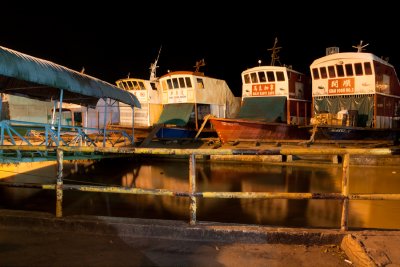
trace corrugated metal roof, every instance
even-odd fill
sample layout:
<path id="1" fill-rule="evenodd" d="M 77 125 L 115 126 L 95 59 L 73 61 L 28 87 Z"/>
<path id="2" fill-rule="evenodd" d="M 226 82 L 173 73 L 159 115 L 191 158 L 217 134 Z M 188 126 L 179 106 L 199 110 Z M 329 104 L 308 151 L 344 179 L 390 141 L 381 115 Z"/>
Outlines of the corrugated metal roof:
<path id="1" fill-rule="evenodd" d="M 99 98 L 110 98 L 132 106 L 140 107 L 140 103 L 134 95 L 111 84 L 96 78 L 70 69 L 46 60 L 41 59 L 0 46 L 0 92 L 8 94 L 18 95 L 41 100 L 47 101 L 59 99 L 60 89 L 64 89 L 64 93 L 63 101 L 69 103 L 73 103 L 81 105 L 95 107 Z"/>

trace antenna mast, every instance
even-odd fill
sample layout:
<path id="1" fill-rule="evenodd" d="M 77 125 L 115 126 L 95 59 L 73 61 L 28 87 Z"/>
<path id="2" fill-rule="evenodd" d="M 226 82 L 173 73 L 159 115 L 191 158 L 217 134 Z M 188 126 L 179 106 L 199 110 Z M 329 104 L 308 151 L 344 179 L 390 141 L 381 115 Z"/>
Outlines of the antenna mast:
<path id="1" fill-rule="evenodd" d="M 274 44 L 272 48 L 271 48 L 267 50 L 272 51 L 271 58 L 271 66 L 274 66 L 275 65 L 275 61 L 279 62 L 279 65 L 281 65 L 281 62 L 279 60 L 279 56 L 277 56 L 277 55 L 279 51 L 282 47 L 277 47 L 277 44 L 278 40 L 276 36 Z"/>
<path id="2" fill-rule="evenodd" d="M 200 67 L 205 66 L 205 62 L 204 58 L 196 62 L 196 65 L 193 67 L 197 68 L 195 70 L 196 73 L 198 73 L 200 69 Z"/>
<path id="3" fill-rule="evenodd" d="M 352 47 L 357 49 L 357 52 L 361 52 L 365 49 L 363 48 L 369 45 L 369 44 L 362 45 L 363 41 L 362 39 L 360 42 L 361 43 L 355 46 L 352 46 Z"/>
<path id="4" fill-rule="evenodd" d="M 158 68 L 157 64 L 160 54 L 162 46 L 160 46 L 160 47 L 157 58 L 156 59 L 154 62 L 155 63 L 151 63 L 150 68 L 150 81 L 154 81 L 157 80 L 156 73 L 156 68 Z"/>

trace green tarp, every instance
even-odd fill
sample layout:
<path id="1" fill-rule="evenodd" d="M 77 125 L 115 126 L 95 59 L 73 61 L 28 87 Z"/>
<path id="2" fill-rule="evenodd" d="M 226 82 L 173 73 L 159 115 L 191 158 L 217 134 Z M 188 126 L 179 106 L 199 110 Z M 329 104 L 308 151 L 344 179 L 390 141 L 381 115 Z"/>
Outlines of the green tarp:
<path id="1" fill-rule="evenodd" d="M 323 113 L 329 113 L 336 114 L 343 109 L 350 110 L 358 110 L 357 121 L 357 126 L 366 127 L 371 127 L 373 119 L 374 95 L 357 95 L 355 96 L 351 95 L 349 96 L 337 97 L 333 98 L 329 97 L 314 97 L 314 111 L 316 114 Z"/>
<path id="2" fill-rule="evenodd" d="M 238 114 L 237 118 L 255 120 L 269 122 L 282 122 L 286 121 L 286 96 L 278 96 L 276 97 L 249 97 L 245 98 L 243 103 Z"/>
<path id="3" fill-rule="evenodd" d="M 163 110 L 158 121 L 158 123 L 169 124 L 171 124 L 179 126 L 184 126 L 188 123 L 190 116 L 190 115 L 193 111 L 194 105 L 193 103 L 178 103 L 174 104 L 168 104 L 164 105 Z"/>
<path id="4" fill-rule="evenodd" d="M 140 107 L 140 103 L 134 95 L 111 84 L 88 75 L 73 70 L 46 60 L 37 58 L 0 46 L 0 93 L 15 95 L 46 101 L 55 100 L 59 99 L 60 93 L 60 89 L 63 89 L 64 98 L 64 102 L 77 104 L 85 106 L 95 106 L 100 98 L 108 98 L 119 101 L 131 106 Z"/>

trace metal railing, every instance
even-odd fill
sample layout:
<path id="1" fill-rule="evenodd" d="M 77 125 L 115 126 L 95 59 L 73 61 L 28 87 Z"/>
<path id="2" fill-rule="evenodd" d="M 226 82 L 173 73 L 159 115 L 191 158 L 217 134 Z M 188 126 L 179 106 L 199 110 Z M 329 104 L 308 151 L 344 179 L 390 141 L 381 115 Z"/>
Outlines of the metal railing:
<path id="1" fill-rule="evenodd" d="M 90 146 L 110 146 L 114 147 L 117 143 L 132 144 L 134 138 L 122 130 L 112 129 L 103 129 L 66 125 L 58 125 L 42 123 L 31 122 L 12 120 L 4 120 L 0 122 L 0 146 L 7 145 L 20 147 L 17 149 L 13 149 L 15 157 L 21 159 L 23 156 L 23 151 L 33 151 L 31 148 L 23 149 L 24 146 L 34 147 L 53 146 L 79 147 Z M 30 155 L 39 155 L 43 157 L 47 156 L 46 151 L 42 151 L 42 149 L 39 149 Z M 3 156 L 3 150 L 0 149 L 0 156 Z"/>
<path id="2" fill-rule="evenodd" d="M 92 152 L 101 150 L 104 153 L 123 153 L 135 155 L 140 154 L 165 155 L 186 155 L 189 159 L 189 186 L 188 191 L 180 192 L 164 189 L 149 189 L 107 186 L 102 186 L 63 184 L 63 156 L 65 151 L 69 151 L 73 148 L 63 147 L 56 148 L 58 169 L 57 180 L 56 184 L 35 184 L 13 183 L 0 183 L 2 185 L 16 187 L 26 187 L 56 190 L 56 217 L 62 217 L 63 190 L 76 190 L 90 192 L 117 193 L 132 194 L 143 194 L 163 196 L 186 197 L 190 198 L 190 221 L 190 225 L 195 225 L 197 221 L 197 200 L 200 198 L 235 198 L 258 199 L 295 199 L 299 200 L 310 199 L 333 199 L 342 201 L 342 207 L 340 229 L 344 231 L 348 229 L 349 201 L 356 200 L 400 200 L 400 194 L 349 194 L 350 166 L 350 159 L 351 155 L 385 156 L 400 155 L 400 149 L 382 148 L 373 148 L 369 149 L 357 148 L 283 148 L 267 150 L 247 149 L 176 149 L 142 148 L 123 149 L 111 148 L 95 148 L 85 147 L 79 148 L 81 151 Z M 342 181 L 340 193 L 317 193 L 275 192 L 213 192 L 209 191 L 199 192 L 196 187 L 196 155 L 206 156 L 215 155 L 284 155 L 288 156 L 293 155 L 337 155 L 342 157 Z"/>

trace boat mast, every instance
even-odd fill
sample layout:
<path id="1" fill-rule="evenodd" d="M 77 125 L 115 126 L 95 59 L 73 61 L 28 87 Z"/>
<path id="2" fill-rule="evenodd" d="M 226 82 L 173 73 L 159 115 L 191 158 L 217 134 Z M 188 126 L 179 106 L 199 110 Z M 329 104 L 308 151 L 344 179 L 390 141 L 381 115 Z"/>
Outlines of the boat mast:
<path id="1" fill-rule="evenodd" d="M 279 56 L 277 55 L 279 51 L 282 47 L 277 47 L 277 44 L 278 40 L 276 36 L 274 44 L 272 48 L 271 48 L 267 50 L 272 51 L 271 58 L 271 64 L 269 65 L 274 66 L 276 61 L 280 63 L 279 64 L 281 67 L 281 62 L 279 60 Z"/>
<path id="2" fill-rule="evenodd" d="M 369 44 L 362 45 L 363 41 L 362 39 L 360 42 L 361 43 L 355 46 L 351 46 L 354 48 L 356 48 L 358 53 L 363 51 L 365 47 L 369 45 Z"/>
<path id="3" fill-rule="evenodd" d="M 194 72 L 195 75 L 204 75 L 204 73 L 201 73 L 199 72 L 200 68 L 201 67 L 206 65 L 204 58 L 196 62 L 196 65 L 194 67 L 196 68 Z M 198 119 L 198 114 L 197 101 L 194 102 L 194 106 L 195 124 L 195 128 L 197 132 L 199 130 Z"/>
<path id="4" fill-rule="evenodd" d="M 196 65 L 193 67 L 195 67 L 195 71 L 193 72 L 198 73 L 199 73 L 200 67 L 205 66 L 205 62 L 204 58 L 198 61 L 196 61 Z"/>
<path id="5" fill-rule="evenodd" d="M 157 64 L 160 54 L 162 46 L 160 46 L 160 47 L 157 58 L 156 59 L 154 62 L 155 63 L 151 63 L 150 68 L 150 81 L 155 81 L 157 80 L 156 73 L 156 68 L 158 68 Z"/>

